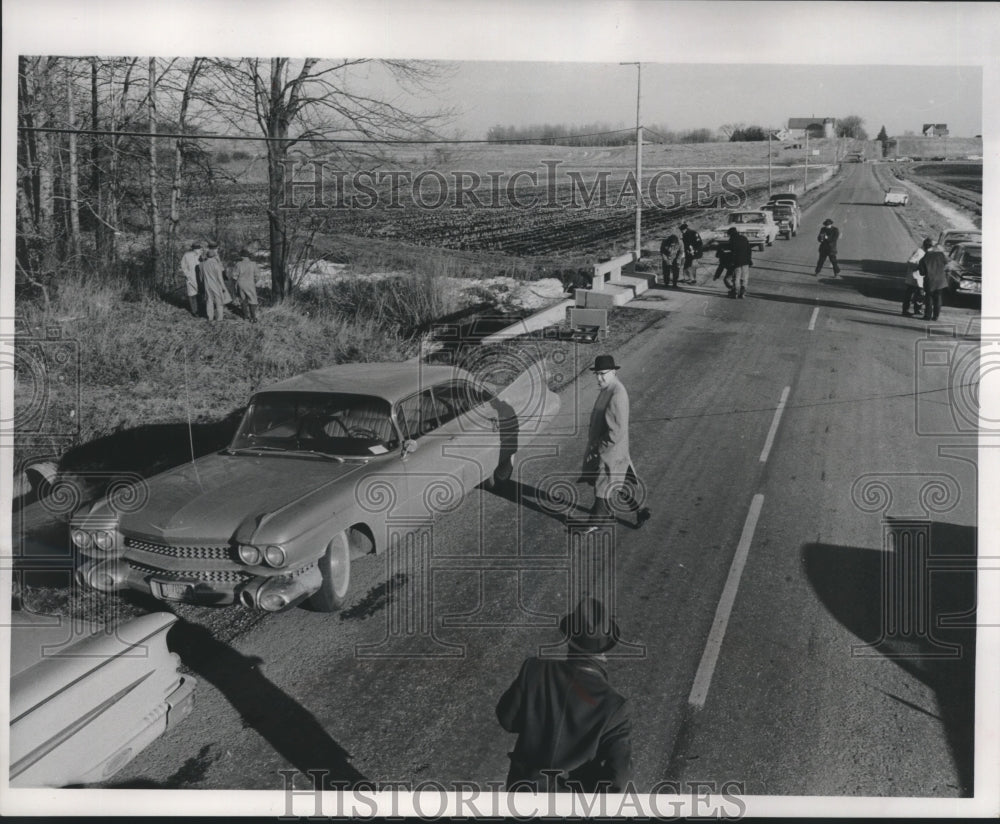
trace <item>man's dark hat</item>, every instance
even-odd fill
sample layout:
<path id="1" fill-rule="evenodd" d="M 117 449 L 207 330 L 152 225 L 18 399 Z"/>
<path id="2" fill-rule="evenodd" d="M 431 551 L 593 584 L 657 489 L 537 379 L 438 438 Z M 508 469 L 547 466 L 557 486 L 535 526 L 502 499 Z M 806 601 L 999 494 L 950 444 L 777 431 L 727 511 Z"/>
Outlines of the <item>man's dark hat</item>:
<path id="1" fill-rule="evenodd" d="M 922 248 L 926 250 L 930 248 L 935 244 L 931 238 L 925 238 L 922 244 Z"/>
<path id="2" fill-rule="evenodd" d="M 250 257 L 250 253 L 248 249 L 244 248 L 241 248 L 239 252 L 239 256 L 242 258 L 246 258 Z"/>
<path id="3" fill-rule="evenodd" d="M 681 230 L 688 228 L 688 224 L 686 223 L 681 223 L 679 227 Z"/>
<path id="4" fill-rule="evenodd" d="M 564 634 L 571 651 L 589 654 L 600 654 L 609 650 L 617 644 L 620 638 L 620 630 L 613 618 L 607 614 L 601 602 L 592 597 L 585 597 L 579 602 L 574 611 L 564 616 L 560 623 L 560 629 Z"/>
<path id="5" fill-rule="evenodd" d="M 734 235 L 738 234 L 738 229 L 734 226 L 729 226 L 727 230 L 728 234 L 730 235 Z"/>
<path id="6" fill-rule="evenodd" d="M 595 372 L 613 370 L 617 370 L 621 367 L 614 363 L 614 356 L 605 354 L 596 356 L 594 365 L 590 369 L 590 371 Z"/>
<path id="7" fill-rule="evenodd" d="M 201 249 L 202 247 L 202 243 L 197 241 L 195 241 L 194 243 L 193 241 L 191 248 L 194 249 Z"/>
<path id="8" fill-rule="evenodd" d="M 209 249 L 213 249 L 218 248 L 218 243 L 214 241 L 208 243 L 208 247 Z"/>
<path id="9" fill-rule="evenodd" d="M 823 221 L 823 225 L 825 226 L 829 225 L 833 225 L 834 221 L 832 219 L 828 218 Z"/>

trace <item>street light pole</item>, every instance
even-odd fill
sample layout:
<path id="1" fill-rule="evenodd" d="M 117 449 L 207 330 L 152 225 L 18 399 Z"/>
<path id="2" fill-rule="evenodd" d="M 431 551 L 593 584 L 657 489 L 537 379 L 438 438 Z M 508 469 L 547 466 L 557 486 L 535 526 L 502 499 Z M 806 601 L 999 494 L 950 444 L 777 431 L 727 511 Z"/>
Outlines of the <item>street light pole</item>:
<path id="1" fill-rule="evenodd" d="M 772 192 L 772 160 L 771 141 L 772 131 L 770 127 L 768 129 L 768 195 L 770 199 Z"/>
<path id="2" fill-rule="evenodd" d="M 642 202 L 642 138 L 641 115 L 641 62 L 624 62 L 619 65 L 635 65 L 637 69 L 637 94 L 636 117 L 636 202 L 635 225 L 635 259 L 637 263 L 641 258 L 641 224 Z"/>
<path id="3" fill-rule="evenodd" d="M 809 150 L 809 131 L 807 127 L 805 134 L 805 174 L 803 188 L 803 192 L 807 191 L 808 185 Z"/>

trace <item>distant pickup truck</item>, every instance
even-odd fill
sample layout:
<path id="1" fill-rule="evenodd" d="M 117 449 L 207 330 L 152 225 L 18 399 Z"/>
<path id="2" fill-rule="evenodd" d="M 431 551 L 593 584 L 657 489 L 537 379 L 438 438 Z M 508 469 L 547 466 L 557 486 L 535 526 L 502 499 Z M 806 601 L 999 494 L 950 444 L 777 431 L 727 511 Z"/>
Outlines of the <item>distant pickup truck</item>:
<path id="1" fill-rule="evenodd" d="M 884 197 L 883 204 L 893 206 L 906 206 L 908 203 L 909 195 L 907 190 L 902 187 L 890 187 L 886 192 Z"/>
<path id="2" fill-rule="evenodd" d="M 852 152 L 845 155 L 843 162 L 848 163 L 861 163 L 865 162 L 865 157 L 863 153 L 857 152 Z"/>

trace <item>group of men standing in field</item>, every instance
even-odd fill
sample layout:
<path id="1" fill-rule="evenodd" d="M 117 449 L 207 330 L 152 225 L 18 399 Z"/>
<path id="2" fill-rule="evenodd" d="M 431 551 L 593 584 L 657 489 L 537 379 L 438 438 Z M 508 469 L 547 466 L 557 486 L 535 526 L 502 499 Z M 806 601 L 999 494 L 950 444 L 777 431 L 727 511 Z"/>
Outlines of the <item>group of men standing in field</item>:
<path id="1" fill-rule="evenodd" d="M 257 307 L 256 280 L 259 268 L 246 248 L 241 249 L 234 263 L 226 270 L 219 255 L 217 242 L 210 242 L 204 251 L 200 242 L 194 242 L 191 247 L 181 258 L 180 267 L 185 280 L 185 286 L 190 310 L 193 316 L 205 316 L 211 321 L 224 319 L 224 307 L 234 301 L 233 294 L 239 299 L 243 318 L 252 323 L 257 323 Z"/>

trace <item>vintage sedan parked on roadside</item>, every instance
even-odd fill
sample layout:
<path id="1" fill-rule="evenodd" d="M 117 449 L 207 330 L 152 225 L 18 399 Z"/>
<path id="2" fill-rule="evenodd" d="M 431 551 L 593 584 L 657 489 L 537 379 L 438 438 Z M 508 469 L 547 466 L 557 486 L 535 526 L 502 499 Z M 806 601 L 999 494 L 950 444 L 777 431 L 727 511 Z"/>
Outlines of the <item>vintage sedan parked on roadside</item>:
<path id="1" fill-rule="evenodd" d="M 167 650 L 166 634 L 177 618 L 169 613 L 155 613 L 124 621 L 109 629 L 88 626 L 82 633 L 77 620 L 14 610 L 11 622 L 10 736 L 10 784 L 14 787 L 60 787 L 105 781 L 136 756 L 143 748 L 187 717 L 193 708 L 196 680 L 178 671 L 179 656 Z"/>
<path id="2" fill-rule="evenodd" d="M 734 211 L 728 214 L 726 223 L 713 231 L 712 236 L 717 242 L 725 238 L 729 226 L 735 226 L 738 232 L 747 238 L 751 246 L 755 246 L 761 250 L 766 246 L 772 245 L 778 234 L 778 227 L 769 211 L 759 210 Z"/>
<path id="3" fill-rule="evenodd" d="M 163 600 L 213 604 L 234 603 L 275 612 L 303 603 L 322 612 L 341 608 L 348 594 L 351 560 L 386 548 L 389 522 L 395 531 L 454 508 L 472 487 L 510 476 L 513 453 L 549 426 L 559 409 L 559 398 L 546 385 L 544 361 L 527 367 L 503 390 L 459 368 L 418 363 L 348 364 L 315 370 L 274 384 L 254 394 L 230 446 L 149 479 L 146 504 L 137 511 L 116 513 L 110 500 L 99 501 L 71 520 L 71 541 L 87 559 L 77 572 L 82 583 L 103 591 L 133 588 Z"/>
<path id="4" fill-rule="evenodd" d="M 966 295 L 981 297 L 982 287 L 982 245 L 973 243 L 958 243 L 953 246 L 949 254 L 945 270 L 948 280 L 948 288 L 953 295 Z"/>
<path id="5" fill-rule="evenodd" d="M 761 207 L 764 211 L 770 212 L 778 228 L 779 233 L 787 239 L 796 235 L 799 224 L 797 208 L 793 201 L 776 201 L 768 203 Z"/>
<path id="6" fill-rule="evenodd" d="M 953 230 L 942 231 L 937 242 L 944 250 L 946 254 L 949 254 L 955 245 L 961 243 L 967 243 L 982 244 L 982 232 L 979 230 Z"/>

